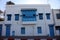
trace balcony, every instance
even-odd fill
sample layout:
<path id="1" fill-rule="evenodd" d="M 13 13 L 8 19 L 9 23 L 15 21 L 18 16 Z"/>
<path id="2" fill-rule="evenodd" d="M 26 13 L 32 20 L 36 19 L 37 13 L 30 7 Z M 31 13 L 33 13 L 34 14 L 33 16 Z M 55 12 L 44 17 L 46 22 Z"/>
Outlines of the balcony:
<path id="1" fill-rule="evenodd" d="M 36 16 L 23 16 L 22 19 L 22 24 L 36 24 Z"/>
<path id="2" fill-rule="evenodd" d="M 37 9 L 23 9 L 21 10 L 22 14 L 22 24 L 36 24 L 36 13 Z"/>
<path id="3" fill-rule="evenodd" d="M 32 24 L 32 25 L 36 24 L 36 21 L 29 21 L 27 22 L 23 21 L 22 24 Z"/>

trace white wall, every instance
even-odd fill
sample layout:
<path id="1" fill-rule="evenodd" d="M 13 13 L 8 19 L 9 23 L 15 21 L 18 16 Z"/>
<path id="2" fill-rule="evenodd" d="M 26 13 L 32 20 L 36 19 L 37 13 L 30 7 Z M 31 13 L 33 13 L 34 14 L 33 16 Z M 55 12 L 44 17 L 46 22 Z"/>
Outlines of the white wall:
<path id="1" fill-rule="evenodd" d="M 4 24 L 8 24 L 12 24 L 11 27 L 11 33 L 10 31 L 11 34 L 9 35 L 12 35 L 12 31 L 15 31 L 15 36 L 45 36 L 49 34 L 49 26 L 47 25 L 51 24 L 54 24 L 52 15 L 50 7 L 50 5 L 42 4 L 44 5 L 6 5 L 6 9 L 5 18 Z M 23 25 L 22 21 L 22 17 L 20 17 L 19 21 L 15 21 L 14 17 L 15 19 L 15 15 L 13 14 L 22 14 L 21 11 L 21 9 L 25 9 L 23 8 L 36 8 L 37 10 L 36 14 L 38 15 L 38 13 L 43 13 L 43 20 L 39 20 L 39 16 L 37 16 L 37 22 L 36 20 L 35 24 L 30 24 L 28 25 L 29 24 Z M 21 32 L 21 27 L 25 27 L 26 29 L 26 34 L 23 35 L 19 32 Z M 12 20 L 11 21 L 7 21 L 7 14 L 12 14 Z M 42 29 L 42 33 L 40 34 L 37 33 L 37 27 L 39 27 L 39 25 Z M 50 15 L 51 19 L 49 20 L 46 19 L 46 13 L 50 13 Z M 6 30 L 5 32 L 6 28 L 5 25 L 4 26 L 3 31 L 4 29 L 3 36 L 4 36 L 6 32 Z"/>
<path id="2" fill-rule="evenodd" d="M 57 26 L 60 26 L 60 19 L 57 19 L 56 13 L 57 14 L 59 14 L 59 9 L 52 9 L 54 19 L 55 27 Z M 55 29 L 55 36 L 59 36 L 59 30 L 56 30 L 56 27 Z"/>
<path id="3" fill-rule="evenodd" d="M 53 11 L 55 23 L 55 26 L 60 26 L 60 19 L 57 19 L 56 13 L 57 14 L 59 14 L 59 9 L 54 9 Z"/>

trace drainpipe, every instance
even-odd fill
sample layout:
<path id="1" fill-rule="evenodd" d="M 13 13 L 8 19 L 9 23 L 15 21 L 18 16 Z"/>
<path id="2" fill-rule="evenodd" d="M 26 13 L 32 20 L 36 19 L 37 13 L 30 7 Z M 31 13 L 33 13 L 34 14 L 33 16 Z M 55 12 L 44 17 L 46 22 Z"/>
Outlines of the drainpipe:
<path id="1" fill-rule="evenodd" d="M 55 26 L 55 19 L 54 14 L 54 10 L 52 8 L 52 14 L 54 25 L 54 36 L 56 32 L 55 29 L 56 31 Z"/>

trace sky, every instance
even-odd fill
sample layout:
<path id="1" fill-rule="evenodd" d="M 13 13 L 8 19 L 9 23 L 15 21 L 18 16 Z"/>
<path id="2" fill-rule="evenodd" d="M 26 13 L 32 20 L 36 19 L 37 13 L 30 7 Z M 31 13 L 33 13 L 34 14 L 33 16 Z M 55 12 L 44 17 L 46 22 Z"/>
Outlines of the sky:
<path id="1" fill-rule="evenodd" d="M 11 1 L 15 3 L 16 4 L 50 4 L 52 10 L 53 9 L 60 9 L 60 0 L 0 0 L 0 10 L 4 11 L 6 6 L 6 2 L 9 1 Z"/>

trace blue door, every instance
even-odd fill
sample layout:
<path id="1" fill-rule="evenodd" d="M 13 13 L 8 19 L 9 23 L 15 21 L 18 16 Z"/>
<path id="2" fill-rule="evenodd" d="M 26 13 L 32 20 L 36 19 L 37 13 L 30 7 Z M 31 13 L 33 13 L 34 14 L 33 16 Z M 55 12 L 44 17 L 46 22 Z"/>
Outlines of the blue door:
<path id="1" fill-rule="evenodd" d="M 6 24 L 6 36 L 10 36 L 10 25 L 8 24 Z"/>
<path id="2" fill-rule="evenodd" d="M 2 25 L 0 23 L 0 37 L 2 34 Z"/>
<path id="3" fill-rule="evenodd" d="M 49 25 L 50 35 L 52 38 L 54 35 L 54 26 L 53 25 Z"/>

